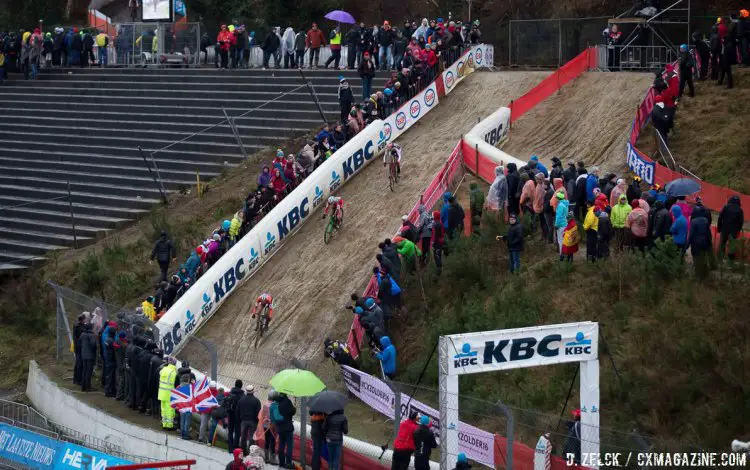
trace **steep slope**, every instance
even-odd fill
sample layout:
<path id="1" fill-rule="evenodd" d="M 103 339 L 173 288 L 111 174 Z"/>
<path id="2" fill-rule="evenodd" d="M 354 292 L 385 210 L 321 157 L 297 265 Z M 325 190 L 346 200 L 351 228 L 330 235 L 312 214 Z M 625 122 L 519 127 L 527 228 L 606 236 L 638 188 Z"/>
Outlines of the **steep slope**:
<path id="1" fill-rule="evenodd" d="M 569 159 L 576 161 L 583 160 L 587 165 L 598 164 L 606 170 L 618 171 L 624 164 L 625 143 L 636 107 L 641 101 L 653 78 L 649 73 L 613 73 L 587 72 L 541 103 L 513 124 L 509 140 L 502 149 L 523 161 L 536 154 L 546 165 L 555 155 L 565 163 Z"/>
<path id="2" fill-rule="evenodd" d="M 329 245 L 323 245 L 324 222 L 311 221 L 286 242 L 285 246 L 250 280 L 231 296 L 199 334 L 214 341 L 219 348 L 220 376 L 251 379 L 256 351 L 289 357 L 308 358 L 316 354 L 323 340 L 337 324 L 348 324 L 351 320 L 351 314 L 342 308 L 351 292 L 360 291 L 374 263 L 377 242 L 392 234 L 402 215 L 412 208 L 420 193 L 444 162 L 453 146 L 477 121 L 532 87 L 547 75 L 543 72 L 474 73 L 435 109 L 400 139 L 404 158 L 401 180 L 394 194 L 389 191 L 385 172 L 381 164 L 374 162 L 339 192 L 346 202 L 344 227 Z M 268 333 L 254 350 L 254 324 L 248 314 L 253 299 L 263 291 L 268 291 L 274 296 L 276 309 L 274 320 Z M 198 354 L 190 348 L 185 354 Z"/>

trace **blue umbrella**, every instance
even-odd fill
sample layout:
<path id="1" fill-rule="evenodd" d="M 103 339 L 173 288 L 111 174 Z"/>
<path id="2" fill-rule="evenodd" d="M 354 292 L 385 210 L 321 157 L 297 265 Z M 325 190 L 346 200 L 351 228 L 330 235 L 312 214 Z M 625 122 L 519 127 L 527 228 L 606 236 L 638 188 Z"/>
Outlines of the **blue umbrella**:
<path id="1" fill-rule="evenodd" d="M 672 181 L 666 185 L 665 189 L 667 196 L 677 197 L 690 195 L 699 192 L 701 188 L 700 184 L 695 180 L 687 178 L 680 178 Z"/>
<path id="2" fill-rule="evenodd" d="M 324 18 L 334 21 L 342 23 L 351 24 L 357 24 L 353 16 L 347 12 L 340 10 L 335 10 L 326 14 Z"/>

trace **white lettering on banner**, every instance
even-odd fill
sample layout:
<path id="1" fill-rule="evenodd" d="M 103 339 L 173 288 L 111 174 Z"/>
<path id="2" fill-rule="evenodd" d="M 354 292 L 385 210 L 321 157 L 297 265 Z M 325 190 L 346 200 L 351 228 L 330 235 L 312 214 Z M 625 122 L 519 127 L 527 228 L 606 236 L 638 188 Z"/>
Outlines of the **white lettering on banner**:
<path id="1" fill-rule="evenodd" d="M 301 227 L 328 196 L 361 170 L 384 148 L 387 142 L 382 121 L 375 121 L 331 156 L 316 172 L 306 179 L 275 207 L 245 236 L 231 249 L 179 299 L 157 324 L 164 354 L 173 354 L 185 343 L 185 339 L 195 333 L 213 314 L 228 296 L 253 273 L 259 269 L 262 260 L 272 255 L 284 239 Z"/>
<path id="2" fill-rule="evenodd" d="M 554 327 L 553 331 L 548 327 L 540 327 L 533 329 L 503 330 L 478 334 L 455 335 L 451 336 L 455 350 L 449 365 L 449 373 L 467 374 L 514 368 L 593 360 L 598 359 L 598 329 L 595 324 L 581 323 Z M 497 339 L 488 339 L 493 333 L 497 335 Z"/>
<path id="3" fill-rule="evenodd" d="M 393 418 L 395 411 L 395 400 L 392 390 L 384 382 L 373 376 L 346 366 L 342 366 L 342 373 L 348 390 L 369 406 L 389 418 Z M 494 468 L 494 434 L 459 421 L 458 426 L 460 452 L 466 453 L 467 457 L 483 464 Z M 440 441 L 441 432 L 444 427 L 441 423 L 439 411 L 423 403 L 413 399 L 409 400 L 409 396 L 402 393 L 401 398 L 402 416 L 404 420 L 413 411 L 430 417 L 437 441 Z"/>
<path id="4" fill-rule="evenodd" d="M 644 160 L 629 141 L 627 144 L 627 160 L 628 168 L 645 182 L 650 185 L 654 184 L 655 163 Z"/>
<path id="5" fill-rule="evenodd" d="M 467 51 L 455 62 L 442 73 L 443 82 L 446 95 L 450 93 L 460 81 L 477 68 L 482 67 L 491 67 L 493 63 L 493 54 L 494 50 L 493 46 L 483 45 L 474 45 Z"/>
<path id="6" fill-rule="evenodd" d="M 501 107 L 496 111 L 473 127 L 467 134 L 480 138 L 489 144 L 495 147 L 499 147 L 507 137 L 508 131 L 510 126 L 511 110 L 506 107 Z"/>
<path id="7" fill-rule="evenodd" d="M 386 118 L 383 125 L 386 141 L 390 141 L 394 140 L 406 131 L 416 122 L 420 119 L 433 107 L 439 102 L 436 83 L 434 82 L 423 91 L 400 107 L 397 111 Z"/>

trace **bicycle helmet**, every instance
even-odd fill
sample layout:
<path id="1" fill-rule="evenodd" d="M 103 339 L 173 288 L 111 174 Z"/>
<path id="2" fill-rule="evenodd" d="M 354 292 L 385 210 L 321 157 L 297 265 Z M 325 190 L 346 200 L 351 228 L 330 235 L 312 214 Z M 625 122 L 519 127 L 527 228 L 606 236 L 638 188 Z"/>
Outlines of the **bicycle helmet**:
<path id="1" fill-rule="evenodd" d="M 368 298 L 365 302 L 365 306 L 369 309 L 371 309 L 375 304 L 375 300 L 372 298 Z"/>
<path id="2" fill-rule="evenodd" d="M 328 204 L 333 204 L 335 203 L 335 199 L 334 196 L 329 196 L 328 200 Z"/>
<path id="3" fill-rule="evenodd" d="M 387 144 L 387 148 L 389 149 L 393 148 L 393 144 L 394 143 L 390 142 Z"/>

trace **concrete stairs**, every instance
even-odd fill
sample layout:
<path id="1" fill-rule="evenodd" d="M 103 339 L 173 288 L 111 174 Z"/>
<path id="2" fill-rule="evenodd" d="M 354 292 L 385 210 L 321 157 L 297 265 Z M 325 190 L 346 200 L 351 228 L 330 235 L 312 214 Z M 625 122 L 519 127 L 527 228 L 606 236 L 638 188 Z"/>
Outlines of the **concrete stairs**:
<path id="1" fill-rule="evenodd" d="M 43 70 L 36 81 L 26 81 L 14 73 L 0 90 L 0 112 L 4 117 L 0 134 L 0 273 L 16 271 L 43 261 L 47 252 L 74 247 L 74 242 L 68 186 L 69 182 L 77 248 L 89 244 L 147 213 L 162 196 L 137 147 L 141 146 L 147 158 L 152 152 L 167 192 L 194 185 L 197 170 L 204 182 L 218 175 L 224 168 L 239 165 L 243 157 L 233 133 L 225 121 L 223 110 L 234 119 L 247 154 L 270 147 L 283 147 L 287 141 L 322 125 L 322 118 L 298 70 L 260 70 L 222 71 L 211 68 L 193 69 L 69 69 Z M 356 97 L 361 96 L 360 81 L 354 72 L 305 70 L 305 76 L 313 86 L 327 120 L 338 119 L 338 75 L 345 75 L 352 85 Z M 376 77 L 373 89 L 381 88 L 388 76 Z"/>

